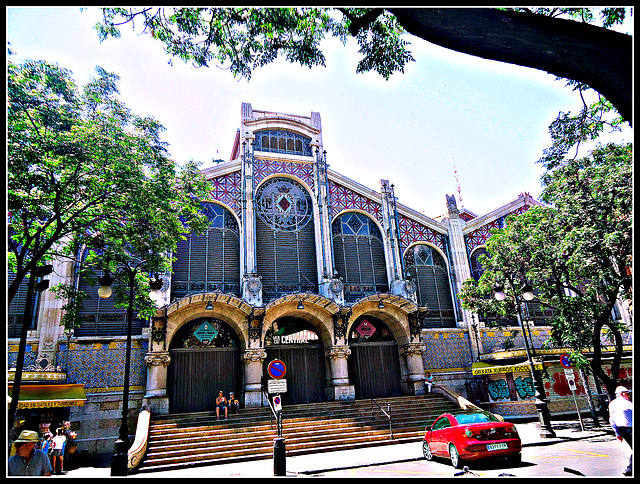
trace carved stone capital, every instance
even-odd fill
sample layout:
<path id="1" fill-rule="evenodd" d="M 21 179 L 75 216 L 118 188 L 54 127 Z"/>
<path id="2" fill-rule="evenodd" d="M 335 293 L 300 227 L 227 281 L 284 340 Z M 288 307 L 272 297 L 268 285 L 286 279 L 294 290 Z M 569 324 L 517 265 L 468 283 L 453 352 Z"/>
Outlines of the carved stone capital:
<path id="1" fill-rule="evenodd" d="M 246 363 L 253 362 L 259 362 L 264 360 L 267 356 L 266 352 L 262 347 L 257 349 L 248 349 L 242 354 L 242 358 Z"/>
<path id="2" fill-rule="evenodd" d="M 170 353 L 168 352 L 150 352 L 145 355 L 145 363 L 149 366 L 161 366 L 168 367 L 171 360 Z"/>
<path id="3" fill-rule="evenodd" d="M 426 345 L 420 344 L 408 344 L 400 347 L 400 354 L 405 357 L 416 356 L 422 356 L 426 351 Z"/>
<path id="4" fill-rule="evenodd" d="M 351 349 L 347 346 L 335 346 L 329 348 L 326 352 L 326 357 L 330 359 L 330 360 L 334 359 L 338 359 L 342 358 L 347 359 L 351 353 Z"/>

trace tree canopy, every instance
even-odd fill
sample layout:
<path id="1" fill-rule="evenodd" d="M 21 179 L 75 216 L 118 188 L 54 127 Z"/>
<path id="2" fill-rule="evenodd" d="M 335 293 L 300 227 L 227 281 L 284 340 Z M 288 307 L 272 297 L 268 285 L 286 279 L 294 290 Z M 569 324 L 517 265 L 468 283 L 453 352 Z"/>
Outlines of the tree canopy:
<path id="1" fill-rule="evenodd" d="M 484 271 L 477 284 L 472 278 L 465 282 L 460 297 L 464 307 L 488 316 L 495 312 L 506 314 L 515 310 L 515 296 L 526 282 L 536 290 L 539 303 L 554 308 L 552 345 L 571 348 L 577 361 L 583 365 L 589 364 L 595 373 L 605 384 L 611 395 L 615 389 L 622 350 L 621 328 L 610 316 L 618 298 L 631 298 L 632 280 L 632 145 L 607 144 L 594 149 L 589 156 L 567 160 L 547 171 L 543 178 L 544 186 L 542 198 L 548 205 L 532 207 L 523 214 L 508 217 L 506 227 L 495 231 L 485 244 L 489 255 L 480 257 Z M 616 352 L 610 376 L 602 368 L 602 342 L 606 333 L 613 337 Z M 493 299 L 494 284 L 505 282 L 505 291 L 511 292 L 506 306 Z M 589 363 L 582 355 L 584 351 L 593 351 L 594 356 Z"/>
<path id="2" fill-rule="evenodd" d="M 356 72 L 374 70 L 387 79 L 395 72 L 403 72 L 406 65 L 414 60 L 405 37 L 407 33 L 443 47 L 483 58 L 534 68 L 590 86 L 612 103 L 624 119 L 631 124 L 632 104 L 632 37 L 609 28 L 624 21 L 627 12 L 621 8 L 605 8 L 601 10 L 601 25 L 595 25 L 597 15 L 589 8 L 488 9 L 450 8 L 343 8 L 337 9 L 315 8 L 159 8 L 142 7 L 138 8 L 104 8 L 102 21 L 95 26 L 101 39 L 120 36 L 119 26 L 130 23 L 135 27 L 137 21 L 142 22 L 142 31 L 163 43 L 168 54 L 198 66 L 207 66 L 214 61 L 230 69 L 233 74 L 249 78 L 253 70 L 273 61 L 281 53 L 288 60 L 309 67 L 325 64 L 325 58 L 320 47 L 321 40 L 327 35 L 339 37 L 344 43 L 350 35 L 357 40 L 362 56 Z"/>
<path id="3" fill-rule="evenodd" d="M 118 98 L 118 76 L 97 67 L 97 77 L 80 90 L 73 80 L 70 71 L 45 61 L 28 61 L 18 64 L 8 61 L 8 109 L 8 267 L 17 274 L 7 291 L 10 304 L 22 280 L 40 263 L 58 254 L 75 257 L 80 247 L 91 243 L 97 233 L 113 247 L 120 246 L 127 240 L 128 249 L 143 250 L 154 259 L 150 265 L 158 271 L 169 268 L 165 253 L 174 248 L 182 233 L 201 229 L 207 221 L 199 212 L 199 199 L 207 193 L 206 182 L 192 163 L 182 170 L 167 156 L 165 144 L 160 137 L 163 127 L 156 119 L 134 115 Z"/>

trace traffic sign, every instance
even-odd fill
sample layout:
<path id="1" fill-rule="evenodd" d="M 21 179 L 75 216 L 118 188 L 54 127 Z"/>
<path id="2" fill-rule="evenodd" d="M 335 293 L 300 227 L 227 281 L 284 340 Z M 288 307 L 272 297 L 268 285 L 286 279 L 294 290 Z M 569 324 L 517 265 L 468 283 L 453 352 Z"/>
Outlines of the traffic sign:
<path id="1" fill-rule="evenodd" d="M 567 380 L 570 390 L 575 391 L 576 391 L 577 388 L 576 385 L 574 378 L 571 378 Z"/>
<path id="2" fill-rule="evenodd" d="M 273 399 L 274 409 L 276 412 L 281 411 L 282 407 L 282 404 L 280 395 L 276 395 Z"/>
<path id="3" fill-rule="evenodd" d="M 563 367 L 566 368 L 570 368 L 571 366 L 571 362 L 570 358 L 568 354 L 562 354 L 560 358 L 560 362 Z"/>
<path id="4" fill-rule="evenodd" d="M 268 380 L 267 384 L 268 386 L 268 393 L 272 394 L 275 393 L 287 393 L 287 379 L 281 379 L 279 380 Z"/>
<path id="5" fill-rule="evenodd" d="M 280 360 L 277 359 L 270 362 L 268 366 L 267 370 L 270 376 L 275 379 L 280 379 L 284 377 L 286 373 L 286 365 Z"/>

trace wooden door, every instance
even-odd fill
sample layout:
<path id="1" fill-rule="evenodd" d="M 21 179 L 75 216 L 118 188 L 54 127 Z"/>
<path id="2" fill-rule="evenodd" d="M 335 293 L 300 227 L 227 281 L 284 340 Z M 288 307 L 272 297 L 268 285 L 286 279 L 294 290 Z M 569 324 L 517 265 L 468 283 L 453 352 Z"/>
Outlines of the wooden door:
<path id="1" fill-rule="evenodd" d="M 275 359 L 283 361 L 286 367 L 287 392 L 281 395 L 283 405 L 326 401 L 326 393 L 325 389 L 326 379 L 324 347 L 320 344 L 303 344 L 299 345 L 287 345 L 266 347 L 267 357 L 265 361 L 264 371 L 265 379 L 269 378 L 266 368 L 271 361 Z"/>
<path id="2" fill-rule="evenodd" d="M 396 396 L 401 395 L 400 378 L 400 369 L 397 342 L 373 342 L 371 343 L 354 343 L 350 345 L 351 354 L 348 359 L 349 378 L 355 389 L 356 399 Z"/>
<path id="3" fill-rule="evenodd" d="M 239 397 L 242 383 L 242 375 L 240 361 L 240 348 L 178 348 L 170 350 L 171 362 L 169 366 L 167 388 L 169 400 L 169 413 L 177 413 L 207 411 L 215 410 L 215 400 L 220 389 L 227 398 L 230 391 L 234 391 Z"/>

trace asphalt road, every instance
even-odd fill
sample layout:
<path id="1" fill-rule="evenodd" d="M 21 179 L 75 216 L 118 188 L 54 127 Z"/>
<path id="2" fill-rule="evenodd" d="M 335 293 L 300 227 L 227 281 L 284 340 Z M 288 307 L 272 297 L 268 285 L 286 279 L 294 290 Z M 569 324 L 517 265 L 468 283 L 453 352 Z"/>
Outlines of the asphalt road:
<path id="1" fill-rule="evenodd" d="M 626 443 L 620 443 L 610 434 L 567 441 L 524 447 L 522 453 L 522 464 L 512 465 L 503 459 L 467 463 L 470 471 L 466 476 L 495 477 L 513 476 L 518 477 L 549 476 L 558 477 L 595 476 L 602 477 L 606 476 L 621 477 L 627 465 L 631 452 Z M 459 471 L 453 468 L 448 460 L 435 458 L 432 462 L 423 459 L 380 465 L 353 468 L 305 475 L 320 477 L 431 477 L 452 477 Z"/>

